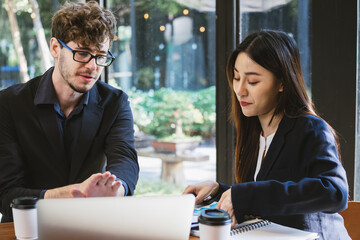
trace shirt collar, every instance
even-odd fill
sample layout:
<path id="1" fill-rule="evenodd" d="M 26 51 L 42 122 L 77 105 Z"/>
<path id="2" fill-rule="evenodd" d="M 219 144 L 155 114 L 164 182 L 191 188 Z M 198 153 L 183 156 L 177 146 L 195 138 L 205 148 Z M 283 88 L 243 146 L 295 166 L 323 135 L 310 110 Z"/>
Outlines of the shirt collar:
<path id="1" fill-rule="evenodd" d="M 52 81 L 52 75 L 54 67 L 51 68 L 45 72 L 41 78 L 38 89 L 37 90 L 36 95 L 34 99 L 34 103 L 35 105 L 46 104 L 58 104 L 58 102 L 55 91 Z M 82 104 L 87 105 L 89 101 L 89 92 L 85 93 L 87 94 L 84 94 L 80 102 L 80 104 Z"/>
<path id="2" fill-rule="evenodd" d="M 54 88 L 52 82 L 52 73 L 54 68 L 53 67 L 44 73 L 40 80 L 40 82 L 38 88 L 36 92 L 36 95 L 34 99 L 34 103 L 35 105 L 46 104 L 54 104 L 58 101 L 57 100 Z"/>

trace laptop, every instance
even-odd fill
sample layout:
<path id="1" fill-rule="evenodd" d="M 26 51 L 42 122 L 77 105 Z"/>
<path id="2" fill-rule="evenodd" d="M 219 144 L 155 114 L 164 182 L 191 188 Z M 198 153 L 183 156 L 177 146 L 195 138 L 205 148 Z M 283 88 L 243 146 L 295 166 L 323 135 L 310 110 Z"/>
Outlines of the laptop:
<path id="1" fill-rule="evenodd" d="M 39 239 L 42 240 L 64 240 L 68 239 L 77 240 L 97 240 L 101 239 L 110 240 L 116 239 L 137 240 L 188 240 L 190 231 L 195 201 L 194 195 L 181 195 L 179 196 L 163 196 L 131 197 L 74 198 L 64 199 L 42 199 L 37 202 Z"/>

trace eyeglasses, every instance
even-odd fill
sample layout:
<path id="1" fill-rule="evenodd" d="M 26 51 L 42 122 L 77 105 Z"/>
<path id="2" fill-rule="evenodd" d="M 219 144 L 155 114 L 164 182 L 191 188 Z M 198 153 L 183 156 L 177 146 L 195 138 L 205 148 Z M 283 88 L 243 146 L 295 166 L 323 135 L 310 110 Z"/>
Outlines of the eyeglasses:
<path id="1" fill-rule="evenodd" d="M 72 49 L 59 39 L 57 39 L 60 43 L 63 46 L 69 49 L 73 54 L 73 60 L 77 62 L 83 63 L 87 63 L 90 62 L 94 57 L 95 59 L 95 63 L 99 66 L 107 67 L 108 66 L 115 60 L 115 58 L 109 50 L 108 53 L 110 55 L 93 55 L 90 53 L 85 51 L 81 51 L 75 50 Z"/>

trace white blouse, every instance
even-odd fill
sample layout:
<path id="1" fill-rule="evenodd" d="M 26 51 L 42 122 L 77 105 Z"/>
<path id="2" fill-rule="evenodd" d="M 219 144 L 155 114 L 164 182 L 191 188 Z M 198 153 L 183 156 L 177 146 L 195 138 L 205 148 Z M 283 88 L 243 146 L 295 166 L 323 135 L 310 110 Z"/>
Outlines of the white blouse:
<path id="1" fill-rule="evenodd" d="M 260 133 L 259 148 L 259 150 L 257 164 L 254 176 L 254 181 L 256 181 L 257 176 L 260 170 L 262 162 L 265 157 L 271 143 L 276 132 L 274 132 L 265 139 Z"/>

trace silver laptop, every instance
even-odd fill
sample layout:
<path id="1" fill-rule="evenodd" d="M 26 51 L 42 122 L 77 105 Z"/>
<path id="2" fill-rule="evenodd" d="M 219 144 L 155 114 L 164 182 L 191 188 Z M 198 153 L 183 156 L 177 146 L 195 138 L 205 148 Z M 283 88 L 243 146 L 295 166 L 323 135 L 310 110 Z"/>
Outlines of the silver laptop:
<path id="1" fill-rule="evenodd" d="M 97 240 L 101 239 L 108 240 L 116 239 L 139 240 L 188 240 L 189 236 L 195 200 L 194 195 L 182 195 L 178 196 L 125 197 L 121 198 L 110 197 L 102 198 L 42 199 L 37 202 L 39 237 L 40 240 L 60 240 L 70 239 L 74 240 L 78 239 Z"/>

